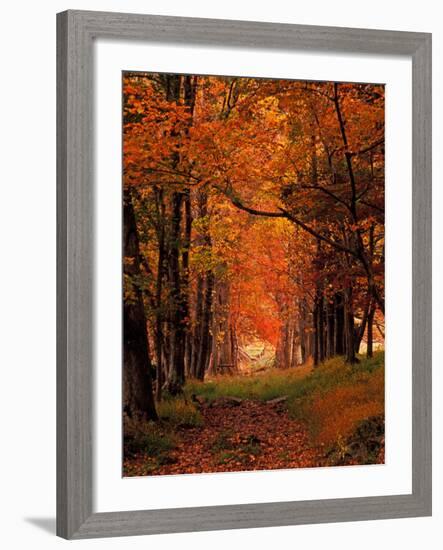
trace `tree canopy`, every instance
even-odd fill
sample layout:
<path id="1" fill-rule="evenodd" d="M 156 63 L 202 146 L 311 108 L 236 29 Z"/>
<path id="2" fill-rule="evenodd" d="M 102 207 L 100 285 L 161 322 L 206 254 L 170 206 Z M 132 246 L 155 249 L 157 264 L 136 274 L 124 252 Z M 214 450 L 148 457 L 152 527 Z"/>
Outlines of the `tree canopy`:
<path id="1" fill-rule="evenodd" d="M 284 369 L 311 361 L 315 364 L 335 355 L 343 355 L 352 364 L 364 339 L 370 356 L 376 327 L 382 340 L 384 328 L 384 93 L 383 85 L 146 73 L 123 73 L 123 156 L 124 220 L 126 232 L 134 237 L 124 245 L 124 283 L 125 323 L 140 324 L 146 334 L 142 365 L 127 360 L 135 352 L 129 335 L 125 341 L 125 366 L 129 379 L 149 377 L 148 390 L 154 380 L 156 399 L 161 399 L 162 390 L 179 393 L 187 377 L 203 379 L 207 372 L 231 372 L 239 368 L 246 343 L 259 339 L 275 350 L 275 364 Z M 127 406 L 153 417 L 153 408 L 127 399 Z"/>

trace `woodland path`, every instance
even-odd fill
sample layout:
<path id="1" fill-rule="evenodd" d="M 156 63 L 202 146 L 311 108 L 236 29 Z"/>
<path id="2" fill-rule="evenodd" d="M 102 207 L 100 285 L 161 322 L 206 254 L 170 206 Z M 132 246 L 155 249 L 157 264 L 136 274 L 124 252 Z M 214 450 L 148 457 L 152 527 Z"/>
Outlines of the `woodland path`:
<path id="1" fill-rule="evenodd" d="M 307 433 L 303 425 L 289 417 L 284 402 L 277 403 L 246 400 L 239 401 L 221 398 L 211 405 L 204 403 L 200 408 L 203 419 L 203 425 L 199 427 L 179 427 L 180 442 L 176 448 L 170 452 L 168 462 L 151 471 L 152 475 L 212 472 L 279 469 L 318 466 L 320 461 L 318 452 L 310 446 Z M 143 461 L 143 457 L 139 456 L 136 460 Z"/>

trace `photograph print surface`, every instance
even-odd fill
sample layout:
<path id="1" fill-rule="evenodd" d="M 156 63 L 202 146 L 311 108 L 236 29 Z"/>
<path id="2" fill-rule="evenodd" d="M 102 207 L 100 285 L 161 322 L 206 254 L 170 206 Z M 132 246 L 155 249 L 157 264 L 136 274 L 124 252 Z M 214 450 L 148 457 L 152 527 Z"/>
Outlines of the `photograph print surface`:
<path id="1" fill-rule="evenodd" d="M 384 290 L 385 88 L 380 84 L 305 81 L 158 73 L 124 72 L 122 77 L 123 207 L 123 476 L 139 476 L 224 472 L 372 464 L 384 464 Z"/>

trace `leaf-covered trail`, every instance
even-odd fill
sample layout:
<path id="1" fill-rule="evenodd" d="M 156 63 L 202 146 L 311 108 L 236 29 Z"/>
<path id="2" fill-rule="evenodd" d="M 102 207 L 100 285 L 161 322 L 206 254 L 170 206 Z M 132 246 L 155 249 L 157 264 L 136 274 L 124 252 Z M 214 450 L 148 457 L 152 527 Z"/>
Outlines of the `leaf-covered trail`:
<path id="1" fill-rule="evenodd" d="M 203 422 L 202 427 L 188 427 L 184 426 L 179 428 L 179 445 L 170 451 L 168 459 L 165 463 L 151 470 L 151 475 L 279 469 L 318 466 L 320 462 L 320 457 L 317 451 L 310 446 L 307 434 L 302 424 L 290 418 L 287 413 L 285 403 L 261 402 L 249 400 L 234 400 L 221 398 L 210 405 L 205 402 L 201 407 Z M 129 475 L 141 475 L 145 471 L 147 456 L 139 455 L 131 460 L 130 469 L 126 468 Z"/>

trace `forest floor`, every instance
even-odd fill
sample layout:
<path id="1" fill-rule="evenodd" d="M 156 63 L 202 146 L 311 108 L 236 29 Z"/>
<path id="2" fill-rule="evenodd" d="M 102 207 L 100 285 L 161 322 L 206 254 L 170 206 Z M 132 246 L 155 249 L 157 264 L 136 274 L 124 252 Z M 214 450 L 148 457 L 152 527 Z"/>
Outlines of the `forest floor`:
<path id="1" fill-rule="evenodd" d="M 280 469 L 336 465 L 384 463 L 384 382 L 383 353 L 379 353 L 373 358 L 352 366 L 344 364 L 343 358 L 335 358 L 314 369 L 308 366 L 284 370 L 272 369 L 250 376 L 227 376 L 210 379 L 204 382 L 188 382 L 184 397 L 166 400 L 157 406 L 161 422 L 138 425 L 126 420 L 124 476 L 134 476 Z"/>
<path id="2" fill-rule="evenodd" d="M 277 469 L 316 466 L 319 458 L 310 444 L 306 429 L 300 422 L 290 419 L 284 404 L 271 405 L 251 400 L 233 401 L 226 399 L 209 406 L 201 406 L 202 426 L 186 426 L 176 429 L 179 440 L 177 447 L 171 450 L 162 465 L 157 463 L 143 454 L 131 461 L 130 471 L 135 475 L 143 475 L 143 471 L 158 475 L 167 474 Z"/>

